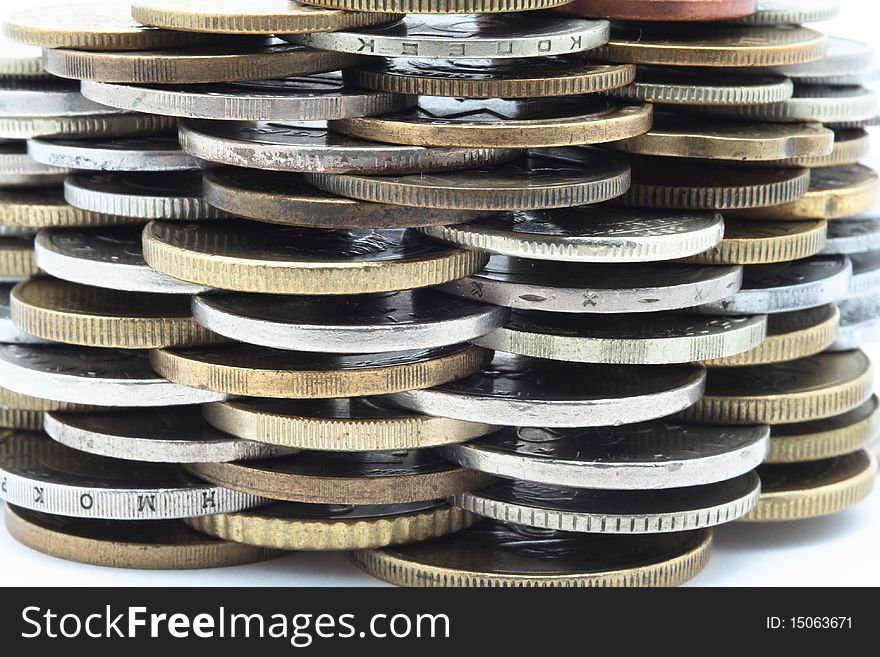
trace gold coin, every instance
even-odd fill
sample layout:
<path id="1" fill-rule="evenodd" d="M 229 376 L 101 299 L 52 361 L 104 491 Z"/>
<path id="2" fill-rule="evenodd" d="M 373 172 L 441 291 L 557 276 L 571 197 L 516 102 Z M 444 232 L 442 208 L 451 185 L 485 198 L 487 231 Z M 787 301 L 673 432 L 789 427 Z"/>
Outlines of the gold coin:
<path id="1" fill-rule="evenodd" d="M 47 188 L 16 188 L 0 189 L 0 225 L 28 228 L 58 227 L 97 226 L 134 223 L 143 223 L 141 219 L 95 213 L 73 207 L 64 200 L 63 189 L 59 187 Z"/>
<path id="2" fill-rule="evenodd" d="M 831 154 L 794 157 L 782 160 L 754 163 L 761 166 L 807 168 L 837 167 L 857 164 L 862 160 L 868 157 L 870 150 L 870 136 L 866 130 L 861 128 L 846 129 L 842 128 L 834 128 L 834 142 Z"/>
<path id="3" fill-rule="evenodd" d="M 219 540 L 199 533 L 177 520 L 123 521 L 101 520 L 51 515 L 6 505 L 6 526 L 13 538 L 25 545 L 47 555 L 81 563 L 118 568 L 151 569 L 195 569 L 230 566 L 260 561 L 280 556 L 278 551 Z"/>
<path id="4" fill-rule="evenodd" d="M 286 0 L 249 0 L 245 3 L 235 0 L 138 0 L 131 5 L 131 15 L 143 24 L 175 30 L 228 34 L 290 34 L 335 31 L 392 22 L 403 18 L 402 13 L 372 13 L 330 10 Z"/>
<path id="5" fill-rule="evenodd" d="M 439 349 L 372 355 L 357 354 L 345 355 L 284 351 L 242 344 L 200 348 L 155 350 L 150 353 L 150 364 L 162 376 L 178 384 L 243 396 L 300 399 L 313 399 L 385 394 L 435 386 L 470 375 L 487 365 L 492 353 L 471 345 L 461 345 Z"/>
<path id="6" fill-rule="evenodd" d="M 848 454 L 863 449 L 880 435 L 880 403 L 874 395 L 867 402 L 845 414 L 811 422 L 780 426 L 773 429 L 770 444 L 770 448 L 764 463 L 794 463 L 820 460 Z"/>
<path id="7" fill-rule="evenodd" d="M 143 236 L 143 254 L 150 267 L 182 280 L 229 290 L 283 294 L 354 294 L 391 291 L 435 285 L 470 275 L 484 266 L 488 260 L 487 255 L 434 241 L 414 231 L 395 229 L 352 232 L 311 230 L 246 222 L 229 222 L 186 224 L 152 222 L 145 228 Z"/>
<path id="8" fill-rule="evenodd" d="M 705 396 L 701 400 L 681 414 L 684 418 L 715 424 L 732 424 L 736 425 L 759 424 L 776 425 L 811 421 L 842 414 L 864 403 L 871 395 L 872 366 L 869 360 L 862 351 L 824 352 L 815 356 L 775 364 L 726 368 L 713 368 L 708 370 Z"/>
<path id="9" fill-rule="evenodd" d="M 0 139 L 28 139 L 40 137 L 75 138 L 149 135 L 177 129 L 177 118 L 121 111 L 89 115 L 36 117 L 0 117 Z"/>
<path id="10" fill-rule="evenodd" d="M 16 280 L 26 278 L 37 273 L 38 269 L 35 256 L 33 239 L 22 237 L 8 236 L 10 237 L 0 237 L 0 280 Z"/>
<path id="11" fill-rule="evenodd" d="M 472 513 L 445 504 L 371 505 L 347 506 L 279 503 L 250 511 L 215 515 L 186 519 L 187 524 L 202 532 L 229 541 L 270 548 L 299 551 L 314 550 L 332 550 L 336 551 L 375 548 L 427 540 L 455 532 L 472 525 L 477 519 Z"/>
<path id="12" fill-rule="evenodd" d="M 768 315 L 767 332 L 765 339 L 760 345 L 753 349 L 738 355 L 707 361 L 702 364 L 711 367 L 730 367 L 752 365 L 762 365 L 795 360 L 820 353 L 832 345 L 837 338 L 840 321 L 840 314 L 835 304 L 829 304 L 819 307 L 783 313 L 775 313 Z"/>
<path id="13" fill-rule="evenodd" d="M 494 431 L 495 426 L 424 415 L 408 411 L 375 397 L 347 399 L 303 400 L 241 399 L 209 404 L 203 407 L 203 415 L 208 422 L 218 429 L 243 439 L 300 449 L 330 451 L 374 451 L 416 449 L 466 441 Z"/>
<path id="14" fill-rule="evenodd" d="M 188 296 L 123 291 L 88 286 L 53 278 L 34 278 L 18 284 L 12 289 L 10 301 L 11 318 L 16 327 L 23 332 L 50 341 L 89 346 L 130 349 L 145 349 L 158 347 L 196 345 L 216 342 L 222 339 L 195 322 L 191 315 L 190 300 Z"/>
<path id="15" fill-rule="evenodd" d="M 753 522 L 773 522 L 806 519 L 833 514 L 855 505 L 872 491 L 877 473 L 877 461 L 869 452 L 862 450 L 850 454 L 829 459 L 799 463 L 791 463 L 761 466 L 758 470 L 762 483 L 762 492 L 756 507 L 741 520 Z"/>
<path id="16" fill-rule="evenodd" d="M 12 429 L 18 429 L 32 431 L 42 431 L 43 427 L 43 413 L 39 411 L 13 409 L 0 405 L 0 427 Z"/>
<path id="17" fill-rule="evenodd" d="M 641 64 L 654 64 L 678 66 L 731 67 L 762 67 L 809 62 L 820 59 L 825 53 L 826 37 L 817 31 L 797 26 L 746 26 L 701 24 L 698 31 L 689 25 L 664 25 L 640 23 L 629 26 L 618 24 L 613 29 L 608 44 L 590 52 L 591 57 L 604 61 Z"/>
<path id="18" fill-rule="evenodd" d="M 333 9 L 369 12 L 392 12 L 423 14 L 477 14 L 526 11 L 558 7 L 572 0 L 309 0 L 308 4 Z"/>
<path id="19" fill-rule="evenodd" d="M 754 221 L 732 218 L 725 218 L 724 237 L 717 246 L 703 253 L 685 259 L 686 262 L 705 264 L 738 264 L 742 265 L 778 263 L 805 258 L 820 253 L 826 244 L 827 230 L 827 223 L 823 221 L 788 222 Z"/>

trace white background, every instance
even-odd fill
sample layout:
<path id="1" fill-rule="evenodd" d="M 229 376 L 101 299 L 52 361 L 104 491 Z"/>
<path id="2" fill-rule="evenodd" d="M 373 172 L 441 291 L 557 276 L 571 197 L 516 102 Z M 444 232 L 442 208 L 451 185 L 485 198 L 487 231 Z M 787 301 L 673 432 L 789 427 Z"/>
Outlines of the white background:
<path id="1" fill-rule="evenodd" d="M 805 522 L 758 525 L 734 523 L 716 530 L 714 555 L 705 571 L 689 584 L 696 586 L 880 586 L 880 570 L 877 566 L 880 547 L 880 492 L 876 492 L 858 507 L 831 517 Z M 364 574 L 351 565 L 345 554 L 295 553 L 266 563 L 222 569 L 180 572 L 120 570 L 83 565 L 50 558 L 19 545 L 0 527 L 0 561 L 3 565 L 3 586 L 42 586 L 65 585 L 100 586 L 162 586 L 175 585 L 191 587 L 252 585 L 257 586 L 379 586 L 385 584 Z M 880 5 L 871 0 L 842 0 L 843 12 L 835 21 L 813 26 L 828 33 L 860 39 L 878 46 L 876 34 L 880 20 Z M 878 145 L 872 158 L 873 167 L 880 169 L 880 149 Z M 19 7 L 60 3 L 36 0 Z M 880 363 L 880 348 L 871 348 L 868 352 Z M 874 138 L 880 140 L 880 131 L 874 130 Z"/>

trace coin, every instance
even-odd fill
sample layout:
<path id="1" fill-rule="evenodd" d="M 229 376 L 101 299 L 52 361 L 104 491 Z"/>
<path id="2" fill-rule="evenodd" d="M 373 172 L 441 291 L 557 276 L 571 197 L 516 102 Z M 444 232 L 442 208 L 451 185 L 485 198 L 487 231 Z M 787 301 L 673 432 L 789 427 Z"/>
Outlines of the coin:
<path id="1" fill-rule="evenodd" d="M 12 430 L 0 431 L 0 495 L 6 502 L 25 508 L 63 516 L 124 520 L 171 519 L 245 509 L 262 504 L 265 500 L 243 493 L 205 484 L 178 465 L 149 463 L 138 463 L 136 468 L 130 462 L 87 454 L 56 443 L 43 434 Z"/>
<path id="2" fill-rule="evenodd" d="M 88 346 L 127 349 L 145 349 L 158 347 L 209 344 L 223 339 L 196 323 L 191 315 L 189 298 L 174 295 L 135 293 L 88 286 L 52 278 L 32 278 L 17 285 L 11 292 L 11 315 L 14 323 L 21 331 L 49 341 Z"/>
<path id="3" fill-rule="evenodd" d="M 840 0 L 758 0 L 757 11 L 750 16 L 743 18 L 741 21 L 759 25 L 769 25 L 798 24 L 828 20 L 835 17 L 838 13 L 840 8 Z"/>
<path id="4" fill-rule="evenodd" d="M 239 399 L 203 406 L 203 412 L 206 420 L 221 431 L 247 440 L 294 448 L 310 450 L 354 452 L 418 449 L 469 440 L 494 430 L 494 426 L 422 415 L 405 410 L 381 396 L 310 400 Z"/>
<path id="5" fill-rule="evenodd" d="M 796 463 L 826 459 L 855 452 L 864 448 L 880 435 L 880 403 L 875 395 L 860 406 L 846 413 L 823 420 L 780 426 L 773 429 L 769 453 L 764 463 Z"/>
<path id="6" fill-rule="evenodd" d="M 852 506 L 866 497 L 873 489 L 877 471 L 877 460 L 867 451 L 862 450 L 844 456 L 818 461 L 763 466 L 759 470 L 763 487 L 758 506 L 743 520 L 755 522 L 773 522 L 806 519 L 832 514 Z"/>
<path id="7" fill-rule="evenodd" d="M 824 85 L 859 84 L 869 80 L 873 62 L 873 52 L 869 45 L 858 41 L 829 35 L 825 55 L 820 59 L 809 63 L 779 67 L 774 70 L 800 83 Z"/>
<path id="8" fill-rule="evenodd" d="M 10 283 L 0 283 L 0 343 L 41 343 L 46 341 L 30 335 L 19 330 L 13 323 L 11 318 L 10 303 L 10 293 L 15 284 Z"/>
<path id="9" fill-rule="evenodd" d="M 863 251 L 880 249 L 880 217 L 865 216 L 833 220 L 829 223 L 827 241 L 823 253 L 832 254 L 845 254 L 858 253 Z"/>
<path id="10" fill-rule="evenodd" d="M 491 356 L 489 352 L 471 345 L 460 345 L 430 350 L 403 350 L 389 354 L 357 354 L 343 355 L 286 351 L 241 344 L 205 348 L 167 349 L 151 351 L 150 362 L 155 371 L 175 383 L 223 393 L 256 397 L 313 399 L 384 394 L 442 384 L 471 374 L 485 365 Z"/>
<path id="11" fill-rule="evenodd" d="M 166 463 L 221 462 L 262 458 L 287 453 L 282 449 L 269 444 L 237 439 L 215 429 L 203 419 L 200 408 L 195 405 L 152 409 L 129 409 L 113 412 L 85 413 L 47 413 L 45 417 L 45 431 L 53 440 L 79 451 L 123 460 Z"/>
<path id="12" fill-rule="evenodd" d="M 154 372 L 150 366 L 148 353 L 144 351 L 109 349 L 64 345 L 45 344 L 41 345 L 0 345 L 0 373 L 5 387 L 13 392 L 42 400 L 99 406 L 165 406 L 195 404 L 224 400 L 226 395 L 202 389 L 191 388 L 169 382 Z M 30 404 L 48 406 L 45 410 L 54 410 L 57 405 L 40 401 Z"/>
<path id="13" fill-rule="evenodd" d="M 211 294 L 194 297 L 192 306 L 194 319 L 209 330 L 237 341 L 280 349 L 332 353 L 370 353 L 441 347 L 474 340 L 503 325 L 509 312 L 504 308 L 454 298 L 432 289 L 413 289 L 380 294 L 348 296 L 293 296 L 287 295 Z"/>
<path id="14" fill-rule="evenodd" d="M 0 116 L 7 117 L 23 116 L 28 117 L 56 117 L 110 114 L 119 114 L 114 109 L 103 106 L 86 98 L 80 93 L 78 84 L 73 81 L 54 78 L 48 80 L 0 80 Z"/>
<path id="15" fill-rule="evenodd" d="M 826 243 L 827 222 L 818 220 L 797 222 L 781 221 L 753 221 L 734 218 L 724 219 L 724 239 L 715 247 L 705 252 L 688 258 L 688 262 L 708 264 L 737 264 L 744 265 L 776 263 L 806 258 L 821 252 Z"/>
<path id="16" fill-rule="evenodd" d="M 444 448 L 443 453 L 462 466 L 503 478 L 574 489 L 599 489 L 620 491 L 674 489 L 710 484 L 731 479 L 748 472 L 763 461 L 771 436 L 767 426 L 743 427 L 724 427 L 683 424 L 669 420 L 656 420 L 652 422 L 600 428 L 550 429 L 531 427 L 507 427 L 472 441 Z"/>
<path id="17" fill-rule="evenodd" d="M 682 413 L 683 417 L 693 421 L 726 424 L 791 424 L 821 419 L 841 414 L 856 408 L 870 398 L 872 370 L 870 361 L 860 350 L 835 353 L 824 353 L 806 358 L 776 364 L 708 370 L 705 395 L 697 403 Z"/>
<path id="18" fill-rule="evenodd" d="M 114 521 L 78 518 L 74 519 L 31 511 L 6 505 L 6 527 L 12 537 L 27 547 L 51 556 L 81 563 L 106 567 L 160 570 L 181 570 L 224 567 L 250 563 L 280 556 L 276 551 L 206 537 L 177 520 L 152 521 Z"/>
<path id="19" fill-rule="evenodd" d="M 834 129 L 834 144 L 831 152 L 826 155 L 811 155 L 778 160 L 756 162 L 755 164 L 760 166 L 808 168 L 817 168 L 853 165 L 866 158 L 870 151 L 870 138 L 868 132 L 860 127 L 851 129 Z M 772 124 L 777 128 L 782 124 Z"/>
<path id="20" fill-rule="evenodd" d="M 40 411 L 11 409 L 4 406 L 0 406 L 0 427 L 11 429 L 18 429 L 30 431 L 43 431 L 43 413 Z"/>
<path id="21" fill-rule="evenodd" d="M 187 520 L 187 524 L 203 533 L 250 545 L 297 551 L 312 550 L 349 550 L 380 547 L 421 541 L 455 532 L 474 523 L 476 516 L 444 503 L 428 502 L 388 505 L 322 505 L 285 502 L 231 514 L 220 514 Z"/>
<path id="22" fill-rule="evenodd" d="M 324 123 L 246 123 L 201 121 L 188 122 L 181 126 L 180 141 L 182 148 L 191 155 L 200 159 L 233 166 L 281 171 L 308 172 L 383 174 L 402 174 L 478 167 L 513 159 L 522 153 L 508 149 L 435 148 L 393 145 L 349 137 L 329 131 Z"/>
<path id="23" fill-rule="evenodd" d="M 40 48 L 33 46 L 15 43 L 0 33 L 0 79 L 40 78 L 44 79 L 48 78 L 48 74 L 42 69 L 42 52 Z"/>
<path id="24" fill-rule="evenodd" d="M 181 151 L 177 138 L 171 136 L 153 135 L 136 138 L 50 139 L 33 139 L 28 141 L 27 153 L 33 161 L 50 166 L 81 170 L 112 171 L 179 171 L 199 168 L 199 162 Z"/>
<path id="25" fill-rule="evenodd" d="M 396 11 L 394 12 L 421 14 L 480 14 L 537 10 L 554 7 L 565 4 L 565 0 L 310 0 L 310 4 L 328 8 L 367 12 Z"/>
<path id="26" fill-rule="evenodd" d="M 448 148 L 452 146 L 518 148 L 564 146 L 579 144 L 602 143 L 626 138 L 643 133 L 650 127 L 652 111 L 648 104 L 630 104 L 594 95 L 539 99 L 468 99 L 422 96 L 417 108 L 403 113 L 374 117 L 362 117 L 334 121 L 329 124 L 332 130 L 356 137 L 388 142 Z"/>
<path id="27" fill-rule="evenodd" d="M 611 207 L 600 205 L 527 212 L 512 212 L 483 217 L 471 222 L 425 228 L 421 231 L 432 237 L 465 247 L 519 258 L 565 262 L 619 263 L 624 262 L 653 262 L 679 258 L 700 253 L 718 244 L 724 231 L 724 222 L 718 213 L 653 211 Z"/>
<path id="28" fill-rule="evenodd" d="M 24 228 L 37 228 L 57 226 L 100 226 L 143 221 L 138 219 L 97 213 L 76 208 L 64 201 L 62 187 L 42 187 L 38 188 L 10 189 L 0 189 L 0 225 Z"/>
<path id="29" fill-rule="evenodd" d="M 441 286 L 442 291 L 460 297 L 521 310 L 536 310 L 561 313 L 616 313 L 655 312 L 692 307 L 731 297 L 739 290 L 743 270 L 738 266 L 716 267 L 675 264 L 645 264 L 638 267 L 627 265 L 546 262 L 492 255 L 484 270 Z"/>
<path id="30" fill-rule="evenodd" d="M 0 282 L 7 282 L 16 281 L 37 273 L 33 248 L 33 241 L 27 237 L 5 236 L 0 236 Z"/>
<path id="31" fill-rule="evenodd" d="M 860 348 L 864 344 L 872 343 L 876 341 L 877 332 L 880 327 L 880 299 L 869 296 L 844 299 L 838 304 L 841 316 L 841 321 L 837 339 L 830 348 L 833 351 L 841 351 Z"/>
<path id="32" fill-rule="evenodd" d="M 759 105 L 748 105 L 708 108 L 703 111 L 717 115 L 761 121 L 786 122 L 816 121 L 826 124 L 854 123 L 871 119 L 877 114 L 878 102 L 877 95 L 873 90 L 860 86 L 845 86 L 803 85 L 797 84 L 792 97 L 782 102 Z"/>
<path id="33" fill-rule="evenodd" d="M 0 117 L 0 139 L 29 139 L 39 137 L 79 137 L 140 135 L 160 133 L 176 128 L 176 119 L 169 117 L 151 115 L 117 110 L 91 114 L 83 114 L 74 116 Z"/>
<path id="34" fill-rule="evenodd" d="M 704 369 L 694 366 L 614 366 L 552 361 L 499 352 L 482 370 L 468 377 L 425 390 L 414 390 L 392 395 L 392 400 L 407 408 L 432 415 L 467 421 L 499 425 L 557 427 L 606 426 L 638 422 L 668 415 L 693 404 L 703 392 Z"/>
<path id="35" fill-rule="evenodd" d="M 479 269 L 488 259 L 484 254 L 445 245 L 414 232 L 401 230 L 323 231 L 245 222 L 187 224 L 152 222 L 144 229 L 143 246 L 145 260 L 156 270 L 183 280 L 228 290 L 282 294 L 339 294 L 346 295 L 425 287 L 468 275 Z"/>
<path id="36" fill-rule="evenodd" d="M 45 411 L 56 410 L 79 412 L 97 410 L 101 409 L 102 407 L 91 405 L 87 405 L 63 402 L 35 397 L 15 392 L 6 388 L 0 387 L 0 406 L 9 410 L 34 412 L 39 414 L 41 418 Z"/>
<path id="37" fill-rule="evenodd" d="M 29 158 L 25 142 L 13 141 L 6 143 L 0 143 L 0 187 L 37 187 L 62 183 L 67 173 L 66 169 L 42 164 Z"/>
<path id="38" fill-rule="evenodd" d="M 354 564 L 370 574 L 397 585 L 427 587 L 515 586 L 546 587 L 675 586 L 697 575 L 708 561 L 711 544 L 711 530 L 639 536 L 600 535 L 539 529 L 485 520 L 471 528 L 451 536 L 402 547 L 354 552 Z"/>
<path id="39" fill-rule="evenodd" d="M 825 53 L 825 35 L 803 27 L 787 26 L 761 27 L 711 24 L 701 25 L 697 33 L 690 25 L 623 24 L 613 26 L 608 44 L 591 52 L 590 56 L 604 61 L 681 66 L 730 67 L 762 67 L 810 62 L 820 58 Z"/>
<path id="40" fill-rule="evenodd" d="M 760 493 L 760 480 L 754 472 L 727 481 L 690 488 L 655 491 L 602 491 L 516 481 L 503 481 L 475 491 L 454 496 L 453 504 L 480 516 L 502 521 L 514 519 L 521 525 L 538 528 L 598 534 L 653 534 L 697 530 L 730 522 L 745 515 L 757 504 Z"/>
<path id="41" fill-rule="evenodd" d="M 751 350 L 729 357 L 704 361 L 704 365 L 711 367 L 720 367 L 767 364 L 793 360 L 816 354 L 831 346 L 837 337 L 840 320 L 840 315 L 834 303 L 814 308 L 768 315 L 766 337 L 763 342 Z"/>
<path id="42" fill-rule="evenodd" d="M 450 15 L 409 15 L 399 22 L 378 27 L 281 37 L 291 42 L 320 49 L 363 55 L 434 59 L 500 59 L 554 56 L 580 52 L 600 46 L 607 42 L 610 25 L 605 21 L 590 21 L 573 18 L 565 18 L 547 13 L 523 15 L 498 14 Z"/>
<path id="43" fill-rule="evenodd" d="M 600 17 L 623 21 L 710 21 L 736 18 L 749 15 L 755 11 L 756 4 L 755 0 L 577 0 L 560 8 L 560 11 L 579 16 Z"/>
<path id="44" fill-rule="evenodd" d="M 474 210 L 529 210 L 572 206 L 596 203 L 616 197 L 626 190 L 630 182 L 629 166 L 610 155 L 593 148 L 561 148 L 529 151 L 527 156 L 514 161 L 487 168 L 456 172 L 402 176 L 373 176 L 305 173 L 306 181 L 328 192 L 374 202 L 434 208 Z"/>
<path id="45" fill-rule="evenodd" d="M 535 59 L 488 60 L 420 59 L 383 58 L 343 70 L 343 79 L 356 85 L 376 90 L 408 94 L 465 98 L 530 98 L 563 96 L 603 92 L 630 84 L 635 76 L 635 67 L 627 65 L 592 64 L 578 57 L 554 56 Z"/>
<path id="46" fill-rule="evenodd" d="M 880 250 L 874 250 L 849 255 L 853 268 L 853 274 L 850 282 L 849 295 L 854 297 L 876 293 L 880 287 Z"/>

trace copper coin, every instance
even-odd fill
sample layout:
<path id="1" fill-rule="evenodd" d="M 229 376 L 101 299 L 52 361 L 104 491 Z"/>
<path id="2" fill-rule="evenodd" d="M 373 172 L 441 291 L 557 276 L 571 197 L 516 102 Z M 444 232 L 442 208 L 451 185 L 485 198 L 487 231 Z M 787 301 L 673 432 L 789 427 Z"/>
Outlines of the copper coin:
<path id="1" fill-rule="evenodd" d="M 577 0 L 558 9 L 575 16 L 640 21 L 694 21 L 721 20 L 749 16 L 756 11 L 757 0 Z"/>

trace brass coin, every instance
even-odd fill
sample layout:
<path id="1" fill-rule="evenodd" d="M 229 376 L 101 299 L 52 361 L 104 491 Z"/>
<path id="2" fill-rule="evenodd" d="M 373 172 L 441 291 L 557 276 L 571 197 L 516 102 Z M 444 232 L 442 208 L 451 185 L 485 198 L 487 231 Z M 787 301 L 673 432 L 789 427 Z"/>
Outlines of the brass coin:
<path id="1" fill-rule="evenodd" d="M 159 374 L 172 382 L 241 396 L 299 399 L 315 399 L 385 394 L 430 387 L 465 377 L 487 365 L 492 353 L 469 344 L 430 350 L 405 351 L 375 355 L 356 354 L 344 355 L 285 351 L 242 344 L 234 344 L 215 347 L 155 350 L 150 353 L 150 363 Z"/>
<path id="2" fill-rule="evenodd" d="M 30 431 L 43 431 L 43 413 L 40 411 L 11 409 L 0 405 L 0 427 L 14 429 L 18 429 Z"/>
<path id="3" fill-rule="evenodd" d="M 762 491 L 757 507 L 741 520 L 755 522 L 771 522 L 807 519 L 836 513 L 854 505 L 866 497 L 873 489 L 877 472 L 877 460 L 867 451 L 862 450 L 850 454 L 829 459 L 800 463 L 791 463 L 761 466 L 758 470 L 762 483 Z"/>
<path id="4" fill-rule="evenodd" d="M 217 342 L 223 339 L 196 323 L 191 314 L 189 298 L 185 296 L 137 292 L 128 292 L 88 286 L 52 278 L 34 278 L 18 284 L 12 289 L 10 306 L 12 319 L 18 329 L 30 335 L 55 342 L 100 347 L 134 349 L 195 345 Z"/>
<path id="5" fill-rule="evenodd" d="M 156 270 L 182 280 L 228 290 L 285 294 L 355 294 L 408 289 L 438 284 L 470 275 L 486 264 L 488 255 L 437 242 L 414 231 L 396 229 L 353 231 L 323 231 L 245 222 L 182 224 L 152 221 L 143 232 L 143 252 L 147 263 Z"/>
<path id="6" fill-rule="evenodd" d="M 756 162 L 755 164 L 761 166 L 807 168 L 837 167 L 857 164 L 862 160 L 868 157 L 870 150 L 870 137 L 867 131 L 861 128 L 834 128 L 834 142 L 832 152 L 826 155 L 810 155 L 790 158 L 776 161 Z"/>
<path id="7" fill-rule="evenodd" d="M 844 413 L 864 403 L 871 395 L 872 368 L 869 359 L 860 351 L 828 352 L 810 357 L 776 364 L 708 370 L 705 396 L 695 405 L 681 413 L 687 419 L 716 424 L 790 424 L 826 418 Z"/>
<path id="8" fill-rule="evenodd" d="M 66 402 L 62 402 L 39 398 L 15 392 L 6 388 L 0 387 L 0 406 L 9 410 L 43 412 L 50 411 L 87 412 L 101 410 L 101 407 L 78 404 Z"/>
<path id="9" fill-rule="evenodd" d="M 26 278 L 38 272 L 34 250 L 34 239 L 22 237 L 10 236 L 8 237 L 0 237 L 0 280 L 13 281 Z"/>
<path id="10" fill-rule="evenodd" d="M 101 214 L 75 208 L 66 202 L 61 187 L 0 189 L 0 225 L 30 228 L 88 226 L 99 226 L 129 223 L 141 223 L 142 219 Z"/>
<path id="11" fill-rule="evenodd" d="M 560 10 L 577 16 L 599 17 L 624 21 L 707 21 L 726 20 L 747 16 L 755 12 L 756 0 L 576 0 Z"/>
<path id="12" fill-rule="evenodd" d="M 133 112 L 119 111 L 67 116 L 50 116 L 0 117 L 0 139 L 27 139 L 43 137 L 50 138 L 58 137 L 73 138 L 131 136 L 136 135 L 150 135 L 177 129 L 177 120 L 172 117 L 144 114 Z"/>
<path id="13" fill-rule="evenodd" d="M 82 563 L 108 567 L 159 570 L 175 570 L 223 567 L 256 562 L 280 556 L 281 552 L 211 538 L 195 531 L 179 520 L 119 521 L 75 518 L 46 514 L 6 505 L 6 526 L 13 538 L 30 548 L 51 556 Z"/>
<path id="14" fill-rule="evenodd" d="M 715 247 L 701 254 L 689 257 L 684 261 L 702 264 L 767 264 L 801 259 L 820 253 L 825 246 L 827 233 L 827 223 L 823 221 L 788 222 L 754 221 L 732 218 L 726 218 L 723 240 Z"/>
<path id="15" fill-rule="evenodd" d="M 308 4 L 333 9 L 368 12 L 392 12 L 423 14 L 478 14 L 537 10 L 555 7 L 565 4 L 571 0 L 309 0 Z"/>

